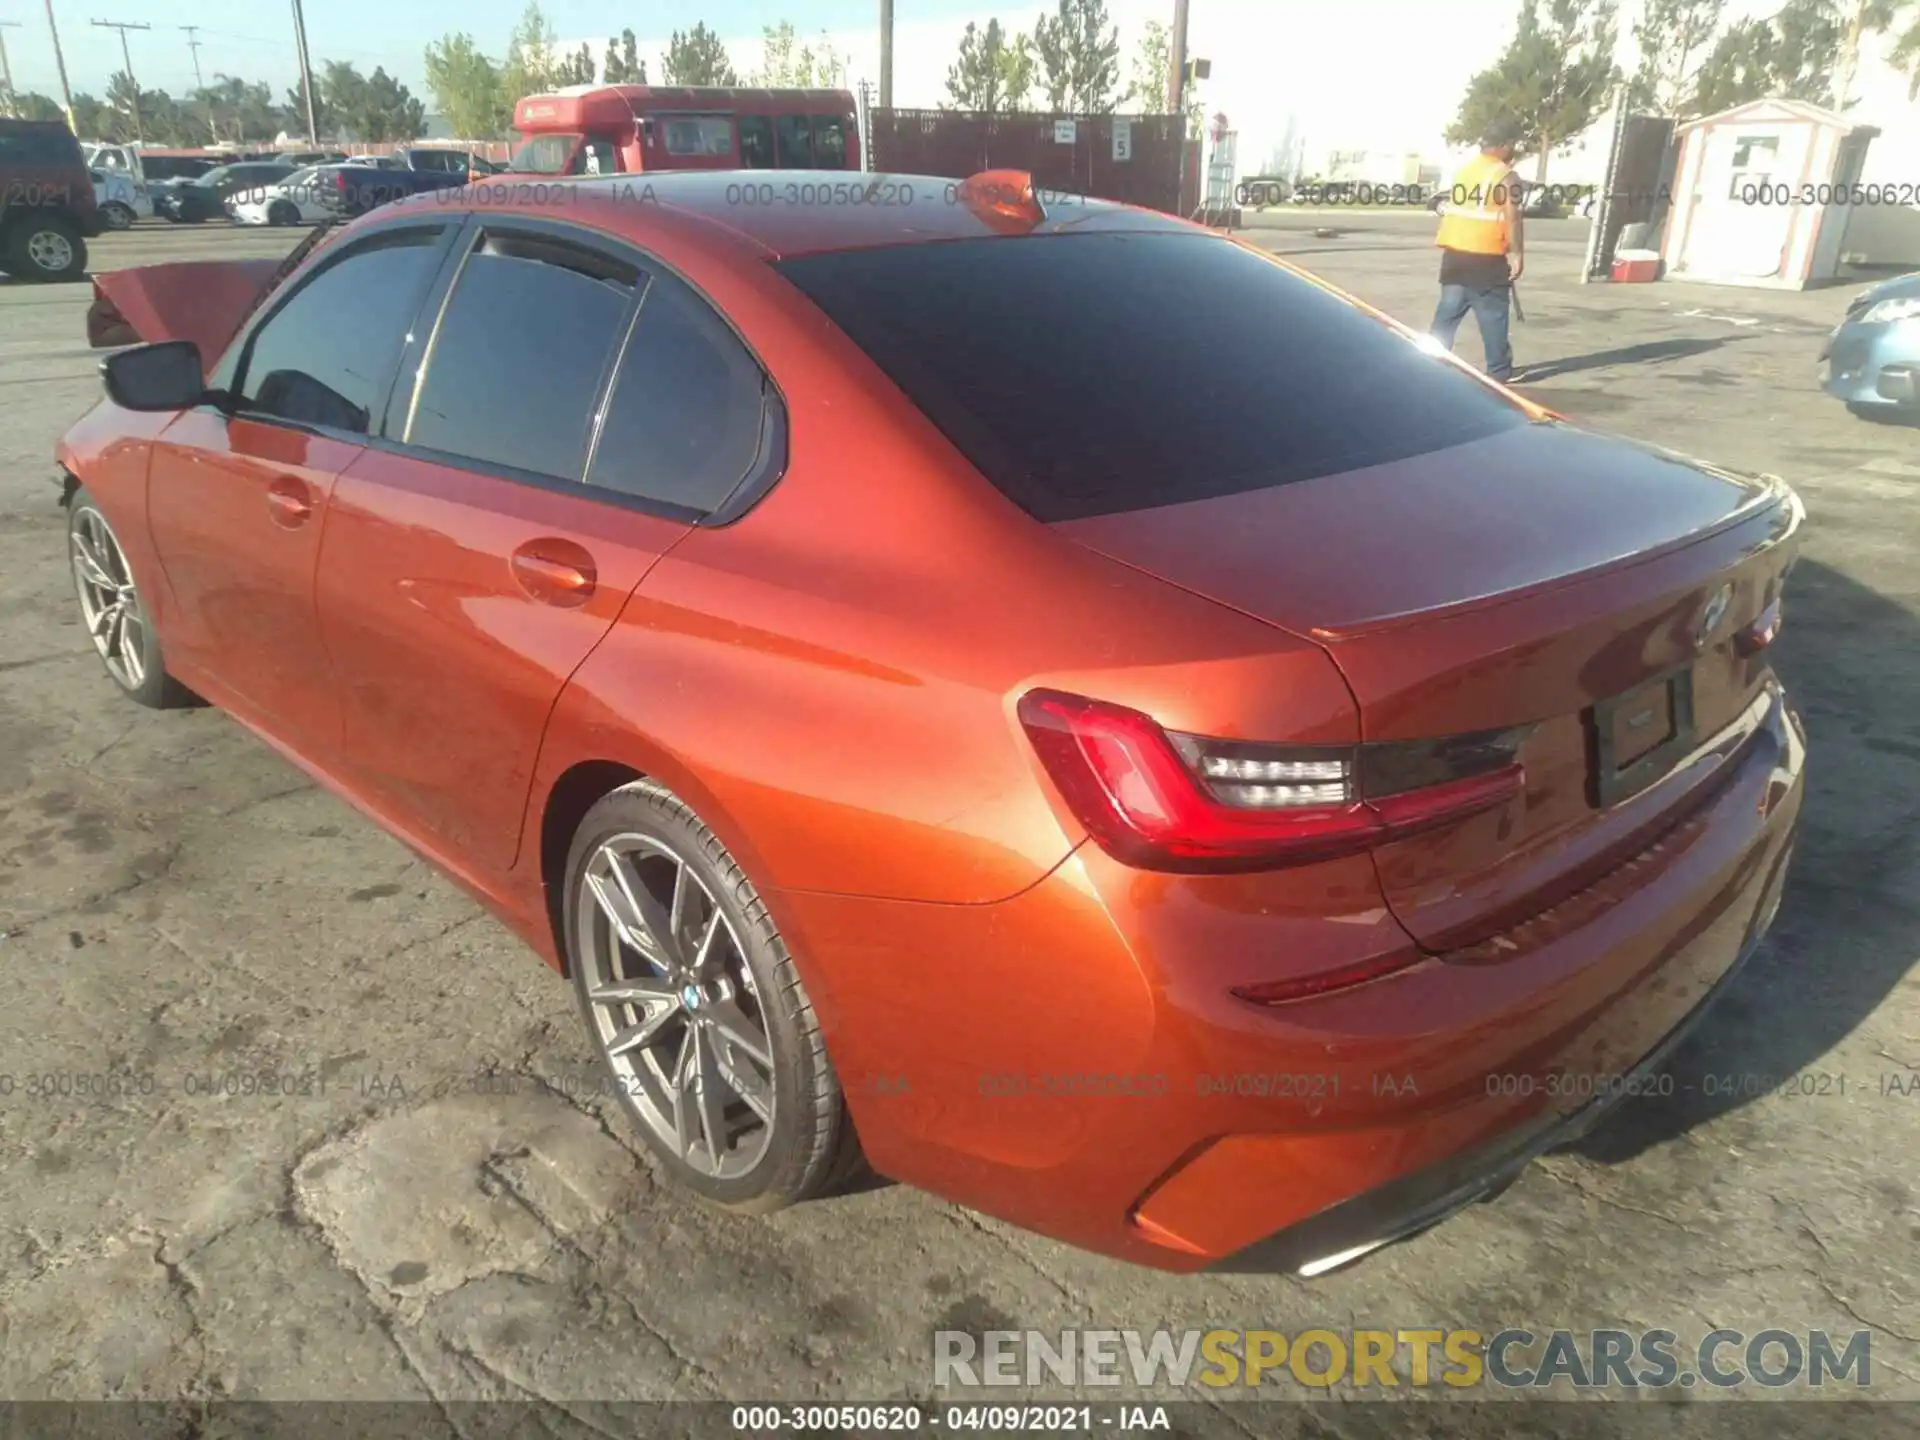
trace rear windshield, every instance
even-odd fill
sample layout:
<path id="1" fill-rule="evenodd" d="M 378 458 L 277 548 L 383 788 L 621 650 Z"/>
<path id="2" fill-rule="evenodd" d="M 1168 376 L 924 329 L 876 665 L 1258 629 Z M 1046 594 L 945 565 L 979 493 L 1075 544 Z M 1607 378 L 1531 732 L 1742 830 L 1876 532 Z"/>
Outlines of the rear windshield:
<path id="1" fill-rule="evenodd" d="M 1341 299 L 1235 244 L 1204 235 L 1108 233 L 925 243 L 793 257 L 775 266 L 848 334 L 995 485 L 1033 517 L 1048 522 L 1164 506 L 1286 484 L 1432 452 L 1527 423 L 1526 413 Z"/>

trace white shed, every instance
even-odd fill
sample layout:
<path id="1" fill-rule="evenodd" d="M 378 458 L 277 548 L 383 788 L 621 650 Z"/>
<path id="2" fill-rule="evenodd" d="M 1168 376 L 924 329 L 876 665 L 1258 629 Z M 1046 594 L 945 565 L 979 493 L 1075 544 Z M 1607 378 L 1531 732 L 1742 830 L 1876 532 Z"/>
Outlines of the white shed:
<path id="1" fill-rule="evenodd" d="M 1670 278 L 1771 288 L 1798 289 L 1837 278 L 1850 217 L 1868 146 L 1878 130 L 1807 102 L 1764 98 L 1678 127 L 1679 150 L 1661 252 Z"/>

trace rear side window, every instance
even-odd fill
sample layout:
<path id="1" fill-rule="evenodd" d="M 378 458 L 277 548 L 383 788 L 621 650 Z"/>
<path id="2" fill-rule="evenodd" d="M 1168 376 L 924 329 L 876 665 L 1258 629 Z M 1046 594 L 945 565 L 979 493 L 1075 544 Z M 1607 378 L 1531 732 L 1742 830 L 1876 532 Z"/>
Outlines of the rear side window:
<path id="1" fill-rule="evenodd" d="M 741 168 L 768 169 L 775 167 L 774 135 L 771 117 L 759 115 L 742 115 L 738 119 Z"/>
<path id="2" fill-rule="evenodd" d="M 12 166 L 59 166 L 84 164 L 79 145 L 70 132 L 60 126 L 0 126 L 0 164 Z"/>
<path id="3" fill-rule="evenodd" d="M 676 116 L 660 116 L 666 151 L 671 156 L 702 158 L 731 158 L 734 152 L 733 120 L 730 116 Z"/>
<path id="4" fill-rule="evenodd" d="M 495 467 L 576 482 L 582 478 L 592 414 L 613 357 L 627 327 L 638 278 L 637 268 L 598 252 L 541 237 L 505 232 L 487 235 L 466 261 L 436 330 L 405 436 L 407 443 Z"/>
<path id="5" fill-rule="evenodd" d="M 776 126 L 779 168 L 809 169 L 815 166 L 811 128 L 808 117 L 803 115 L 782 115 L 777 117 Z"/>
<path id="6" fill-rule="evenodd" d="M 242 410 L 257 416 L 365 435 L 370 432 L 392 376 L 405 335 L 430 283 L 443 231 L 437 226 L 375 236 L 329 263 L 268 318 L 246 344 L 235 386 Z"/>
<path id="7" fill-rule="evenodd" d="M 815 163 L 820 169 L 843 169 L 847 167 L 847 123 L 844 118 L 836 116 L 813 116 L 812 121 L 812 134 Z"/>
<path id="8" fill-rule="evenodd" d="M 622 358 L 588 482 L 639 497 L 709 513 L 719 508 L 755 464 L 761 444 L 765 378 L 756 361 L 708 304 L 678 279 L 656 274 L 647 287 L 632 338 Z"/>
<path id="9" fill-rule="evenodd" d="M 1176 504 L 1300 481 L 1428 453 L 1527 423 L 1526 412 L 1333 294 L 1232 242 L 1208 236 L 1108 233 L 995 238 L 822 253 L 779 261 L 776 267 L 851 337 L 992 483 L 1037 520 L 1056 521 Z"/>

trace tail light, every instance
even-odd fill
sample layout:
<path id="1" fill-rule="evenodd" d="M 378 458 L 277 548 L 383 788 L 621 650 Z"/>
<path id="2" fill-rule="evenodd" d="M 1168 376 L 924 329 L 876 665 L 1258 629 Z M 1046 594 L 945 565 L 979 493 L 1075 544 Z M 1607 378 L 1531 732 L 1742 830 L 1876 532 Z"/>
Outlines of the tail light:
<path id="1" fill-rule="evenodd" d="M 1388 742 L 1339 747 L 1304 747 L 1250 743 L 1168 732 L 1144 712 L 1052 690 L 1034 690 L 1021 698 L 1019 716 L 1049 776 L 1078 820 L 1109 854 L 1136 868 L 1180 872 L 1272 869 L 1357 853 L 1495 808 L 1521 793 L 1525 776 L 1516 756 L 1527 729 L 1476 733 L 1427 742 Z"/>

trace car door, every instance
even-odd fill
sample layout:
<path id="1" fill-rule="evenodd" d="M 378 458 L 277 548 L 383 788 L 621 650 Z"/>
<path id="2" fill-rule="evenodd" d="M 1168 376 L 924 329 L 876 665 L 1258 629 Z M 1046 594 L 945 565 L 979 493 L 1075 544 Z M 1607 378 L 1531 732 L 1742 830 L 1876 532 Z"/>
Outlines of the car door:
<path id="1" fill-rule="evenodd" d="M 339 710 L 313 607 L 314 572 L 337 476 L 363 454 L 386 401 L 414 316 L 427 295 L 459 225 L 444 217 L 376 231 L 339 247 L 280 297 L 236 340 L 210 378 L 232 396 L 229 409 L 207 404 L 180 416 L 155 443 L 149 477 L 149 529 L 176 605 L 165 635 L 169 650 L 216 681 L 239 710 L 303 752 L 324 753 L 339 744 Z"/>
<path id="2" fill-rule="evenodd" d="M 543 727 L 567 679 L 607 632 L 642 576 L 690 528 L 694 514 L 684 507 L 591 490 L 584 482 L 605 410 L 602 399 L 652 279 L 638 256 L 594 232 L 550 222 L 489 216 L 469 224 L 458 269 L 433 325 L 416 383 L 396 389 L 384 441 L 355 463 L 336 488 L 319 567 L 317 592 L 323 639 L 340 675 L 347 762 L 368 792 L 383 798 L 423 837 L 477 870 L 503 872 L 512 866 Z"/>

